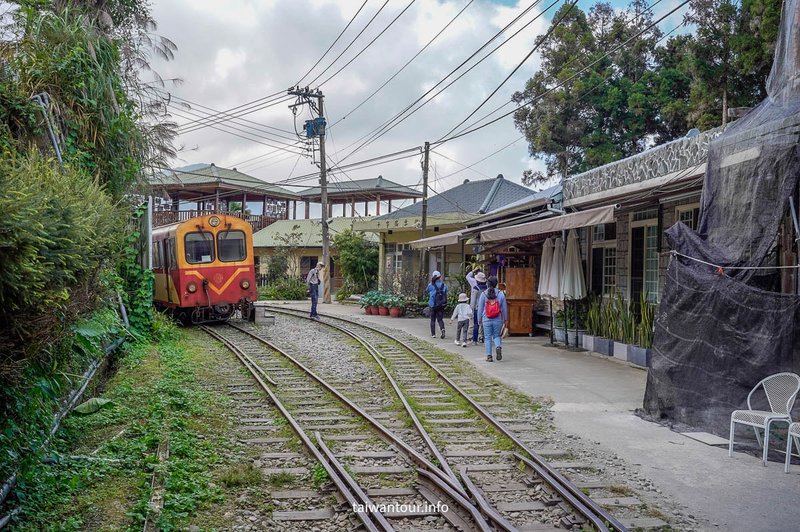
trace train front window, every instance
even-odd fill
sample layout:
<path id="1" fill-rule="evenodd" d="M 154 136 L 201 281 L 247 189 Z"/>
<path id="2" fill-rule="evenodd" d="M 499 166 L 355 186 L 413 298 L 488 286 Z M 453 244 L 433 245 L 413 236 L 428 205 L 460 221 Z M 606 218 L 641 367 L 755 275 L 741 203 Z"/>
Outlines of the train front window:
<path id="1" fill-rule="evenodd" d="M 186 234 L 184 243 L 185 249 L 186 261 L 191 264 L 195 264 L 210 263 L 214 261 L 214 238 L 212 233 L 208 232 L 193 232 Z"/>
<path id="2" fill-rule="evenodd" d="M 245 260 L 247 256 L 246 247 L 246 241 L 245 232 L 238 230 L 220 231 L 217 236 L 217 245 L 220 261 L 227 262 L 233 262 Z"/>

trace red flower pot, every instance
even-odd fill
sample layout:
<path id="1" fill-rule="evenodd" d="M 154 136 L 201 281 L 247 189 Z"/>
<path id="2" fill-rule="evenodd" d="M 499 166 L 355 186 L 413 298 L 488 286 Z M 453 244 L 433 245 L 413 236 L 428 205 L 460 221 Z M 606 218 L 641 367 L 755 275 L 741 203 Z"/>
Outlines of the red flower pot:
<path id="1" fill-rule="evenodd" d="M 364 308 L 365 314 L 370 315 L 372 314 L 372 311 L 370 306 L 365 306 Z"/>
<path id="2" fill-rule="evenodd" d="M 368 313 L 368 314 L 373 315 L 378 315 L 379 313 L 378 307 L 373 305 L 367 307 Z"/>
<path id="3" fill-rule="evenodd" d="M 389 315 L 392 317 L 399 317 L 403 315 L 403 310 L 405 309 L 398 307 L 393 307 L 389 309 Z"/>
<path id="4" fill-rule="evenodd" d="M 384 316 L 388 316 L 389 314 L 389 309 L 386 307 L 380 306 L 379 308 L 378 306 L 379 314 L 379 315 Z"/>

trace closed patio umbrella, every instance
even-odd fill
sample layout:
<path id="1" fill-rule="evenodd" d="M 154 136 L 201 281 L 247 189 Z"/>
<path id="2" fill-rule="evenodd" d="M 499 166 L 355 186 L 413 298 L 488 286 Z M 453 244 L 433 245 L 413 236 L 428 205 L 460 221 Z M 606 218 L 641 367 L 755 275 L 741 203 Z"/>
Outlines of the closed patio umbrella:
<path id="1" fill-rule="evenodd" d="M 538 286 L 537 291 L 540 296 L 544 298 L 550 299 L 548 292 L 549 274 L 552 264 L 554 245 L 552 237 L 548 237 L 543 244 L 543 251 L 540 266 Z M 550 300 L 550 318 L 551 322 L 550 335 L 550 343 L 553 344 L 553 323 L 552 300 Z"/>
<path id="2" fill-rule="evenodd" d="M 537 292 L 541 296 L 546 297 L 549 295 L 547 290 L 548 286 L 549 273 L 551 268 L 553 256 L 554 245 L 552 237 L 548 237 L 543 244 L 543 251 L 540 266 L 539 279 Z"/>
<path id="3" fill-rule="evenodd" d="M 577 300 L 584 298 L 586 295 L 586 287 L 583 272 L 579 246 L 579 239 L 576 230 L 571 229 L 567 241 L 566 251 L 562 281 L 562 295 L 565 301 L 565 335 L 567 330 L 566 309 L 566 300 L 573 300 L 575 307 L 575 312 L 576 348 L 577 346 L 577 332 L 578 328 L 577 317 Z"/>
<path id="4" fill-rule="evenodd" d="M 559 300 L 563 299 L 562 290 L 562 282 L 564 263 L 564 243 L 561 237 L 554 238 L 553 256 L 550 268 L 548 272 L 548 279 L 547 292 L 550 297 L 552 306 L 552 300 Z M 551 327 L 554 327 L 554 320 L 551 319 Z"/>

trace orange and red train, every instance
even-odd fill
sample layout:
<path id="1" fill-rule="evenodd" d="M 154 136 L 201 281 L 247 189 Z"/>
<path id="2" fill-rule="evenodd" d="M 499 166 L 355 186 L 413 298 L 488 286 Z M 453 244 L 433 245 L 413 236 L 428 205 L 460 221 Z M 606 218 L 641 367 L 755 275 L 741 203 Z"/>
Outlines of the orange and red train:
<path id="1" fill-rule="evenodd" d="M 189 220 L 154 229 L 152 237 L 153 252 L 154 302 L 157 308 L 167 311 L 183 322 L 196 324 L 206 322 L 227 320 L 240 310 L 242 318 L 249 319 L 252 314 L 252 308 L 257 296 L 253 248 L 252 225 L 238 217 L 221 214 L 197 216 Z"/>

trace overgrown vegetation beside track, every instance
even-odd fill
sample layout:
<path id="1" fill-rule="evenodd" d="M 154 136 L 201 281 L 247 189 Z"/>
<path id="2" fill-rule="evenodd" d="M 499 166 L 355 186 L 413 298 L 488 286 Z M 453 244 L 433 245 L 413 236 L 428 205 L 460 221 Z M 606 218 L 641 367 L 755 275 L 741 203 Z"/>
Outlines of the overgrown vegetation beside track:
<path id="1" fill-rule="evenodd" d="M 22 0 L 8 2 L 0 14 L 0 251 L 0 483 L 18 472 L 23 480 L 31 467 L 36 468 L 46 453 L 50 429 L 61 399 L 79 385 L 89 364 L 103 358 L 107 346 L 122 337 L 143 341 L 152 333 L 151 277 L 141 266 L 140 207 L 137 211 L 145 170 L 171 154 L 172 125 L 154 117 L 162 111 L 158 98 L 143 98 L 150 89 L 140 77 L 152 52 L 169 58 L 175 46 L 156 36 L 146 1 L 132 0 L 92 3 Z M 119 297 L 126 303 L 132 321 L 126 328 L 117 313 Z M 19 498 L 0 508 L 0 518 L 9 507 L 26 506 L 24 487 Z"/>
<path id="2" fill-rule="evenodd" d="M 214 363 L 205 338 L 195 331 L 178 331 L 170 324 L 159 321 L 155 342 L 138 342 L 128 351 L 102 397 L 112 401 L 91 415 L 70 414 L 58 435 L 48 460 L 34 465 L 20 479 L 19 495 L 22 502 L 20 528 L 99 529 L 140 529 L 147 516 L 159 529 L 168 530 L 186 527 L 200 510 L 222 501 L 223 485 L 232 481 L 224 474 L 224 454 L 230 443 L 227 434 L 230 423 L 224 414 L 229 402 L 226 392 L 213 390 L 205 377 Z M 162 481 L 156 483 L 156 490 L 163 491 L 163 509 L 156 513 L 148 506 L 153 497 L 152 476 L 155 470 Z M 169 447 L 168 458 L 160 464 L 157 452 L 160 445 Z"/>

